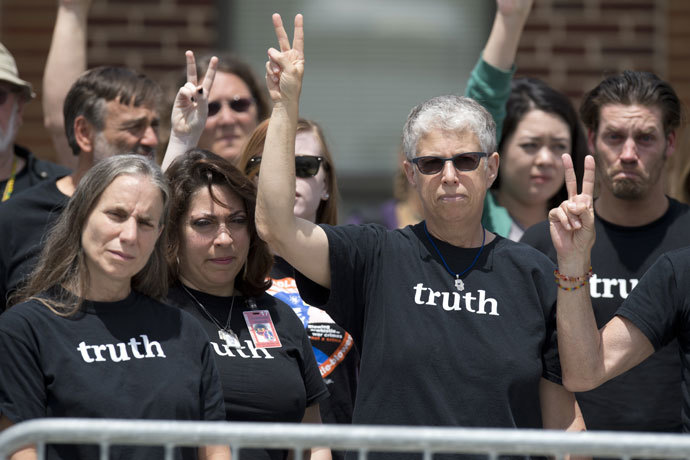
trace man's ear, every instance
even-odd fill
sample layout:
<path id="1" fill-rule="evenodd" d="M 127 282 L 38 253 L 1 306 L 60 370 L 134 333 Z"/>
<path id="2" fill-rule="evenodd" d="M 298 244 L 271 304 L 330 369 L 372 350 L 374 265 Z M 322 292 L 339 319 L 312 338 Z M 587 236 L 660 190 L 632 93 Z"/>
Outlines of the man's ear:
<path id="1" fill-rule="evenodd" d="M 414 171 L 415 170 L 414 165 L 407 160 L 404 160 L 402 165 L 406 176 L 409 183 L 414 187 L 416 187 L 416 180 L 415 176 Z"/>
<path id="2" fill-rule="evenodd" d="M 496 179 L 498 174 L 500 161 L 500 155 L 496 152 L 494 152 L 487 157 L 487 184 L 486 188 L 489 189 Z"/>
<path id="3" fill-rule="evenodd" d="M 79 115 L 74 121 L 74 131 L 75 139 L 80 148 L 81 152 L 92 153 L 94 148 L 96 131 L 94 126 L 82 115 Z"/>
<path id="4" fill-rule="evenodd" d="M 673 153 L 675 151 L 677 138 L 676 131 L 674 130 L 669 133 L 666 138 L 666 158 L 670 157 Z"/>
<path id="5" fill-rule="evenodd" d="M 23 123 L 23 117 L 24 109 L 26 101 L 23 97 L 19 97 L 17 100 L 17 122 L 20 128 Z"/>

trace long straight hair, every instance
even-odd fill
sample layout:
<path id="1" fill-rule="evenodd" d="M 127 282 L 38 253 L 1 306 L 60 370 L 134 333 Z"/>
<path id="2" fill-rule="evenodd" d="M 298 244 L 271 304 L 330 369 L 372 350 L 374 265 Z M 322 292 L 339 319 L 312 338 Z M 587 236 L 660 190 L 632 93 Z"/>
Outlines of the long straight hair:
<path id="1" fill-rule="evenodd" d="M 159 226 L 163 226 L 167 218 L 169 195 L 167 184 L 159 167 L 151 161 L 140 155 L 128 154 L 110 157 L 99 162 L 90 169 L 80 182 L 74 194 L 50 231 L 36 267 L 29 277 L 27 283 L 16 292 L 10 300 L 11 304 L 32 299 L 38 300 L 60 316 L 70 316 L 79 311 L 90 283 L 90 278 L 81 241 L 83 231 L 92 212 L 106 188 L 120 175 L 128 175 L 145 177 L 160 190 L 163 199 L 164 207 Z M 166 264 L 165 260 L 166 232 L 164 228 L 156 243 L 154 250 L 144 268 L 132 278 L 132 289 L 157 299 L 162 299 L 167 292 Z"/>

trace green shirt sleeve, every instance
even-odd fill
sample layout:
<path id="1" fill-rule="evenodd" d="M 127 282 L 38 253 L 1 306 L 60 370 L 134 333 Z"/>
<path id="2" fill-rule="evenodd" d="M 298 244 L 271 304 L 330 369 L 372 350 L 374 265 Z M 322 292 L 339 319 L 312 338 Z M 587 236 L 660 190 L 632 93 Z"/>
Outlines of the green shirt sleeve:
<path id="1" fill-rule="evenodd" d="M 515 72 L 515 65 L 508 71 L 501 70 L 485 62 L 481 55 L 471 74 L 464 95 L 478 101 L 492 116 L 496 124 L 497 145 L 501 138 L 502 125 L 506 115 L 506 105 L 511 89 L 511 81 Z M 508 237 L 512 223 L 512 220 L 506 209 L 497 204 L 491 191 L 487 191 L 483 212 L 482 223 L 486 229 L 504 237 Z"/>
<path id="2" fill-rule="evenodd" d="M 471 74 L 466 88 L 465 95 L 479 102 L 493 117 L 496 124 L 496 130 L 497 144 L 501 137 L 502 125 L 506 115 L 506 104 L 510 94 L 511 88 L 511 81 L 515 72 L 515 65 L 508 71 L 501 70 L 485 62 L 481 55 Z"/>

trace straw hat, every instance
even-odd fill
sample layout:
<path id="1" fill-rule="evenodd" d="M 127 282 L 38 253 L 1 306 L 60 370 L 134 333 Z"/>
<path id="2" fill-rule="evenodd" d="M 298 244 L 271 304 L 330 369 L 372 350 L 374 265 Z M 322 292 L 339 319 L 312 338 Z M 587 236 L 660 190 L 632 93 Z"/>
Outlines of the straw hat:
<path id="1" fill-rule="evenodd" d="M 23 96 L 27 99 L 31 99 L 35 96 L 30 83 L 19 78 L 16 63 L 13 57 L 6 47 L 0 43 L 0 81 L 4 81 L 12 84 L 20 88 L 21 88 Z"/>

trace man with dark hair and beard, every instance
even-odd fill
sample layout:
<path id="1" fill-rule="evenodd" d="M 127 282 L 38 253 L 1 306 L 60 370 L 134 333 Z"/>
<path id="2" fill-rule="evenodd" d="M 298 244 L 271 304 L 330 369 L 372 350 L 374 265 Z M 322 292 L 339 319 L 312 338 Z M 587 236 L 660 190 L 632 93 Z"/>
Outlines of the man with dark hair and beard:
<path id="1" fill-rule="evenodd" d="M 596 238 L 592 252 L 592 275 L 589 286 L 597 327 L 601 328 L 615 315 L 618 308 L 642 276 L 661 254 L 670 250 L 690 245 L 690 208 L 665 195 L 663 175 L 666 160 L 675 150 L 677 129 L 681 126 L 682 113 L 681 104 L 673 88 L 653 74 L 646 72 L 626 71 L 605 79 L 586 95 L 580 109 L 580 115 L 587 130 L 589 147 L 595 158 L 598 195 L 594 203 Z M 634 368 L 612 379 L 594 390 L 575 394 L 589 430 L 681 431 L 681 375 L 678 342 L 674 340 Z M 556 254 L 551 241 L 548 221 L 528 229 L 521 241 L 534 246 L 556 261 Z"/>

